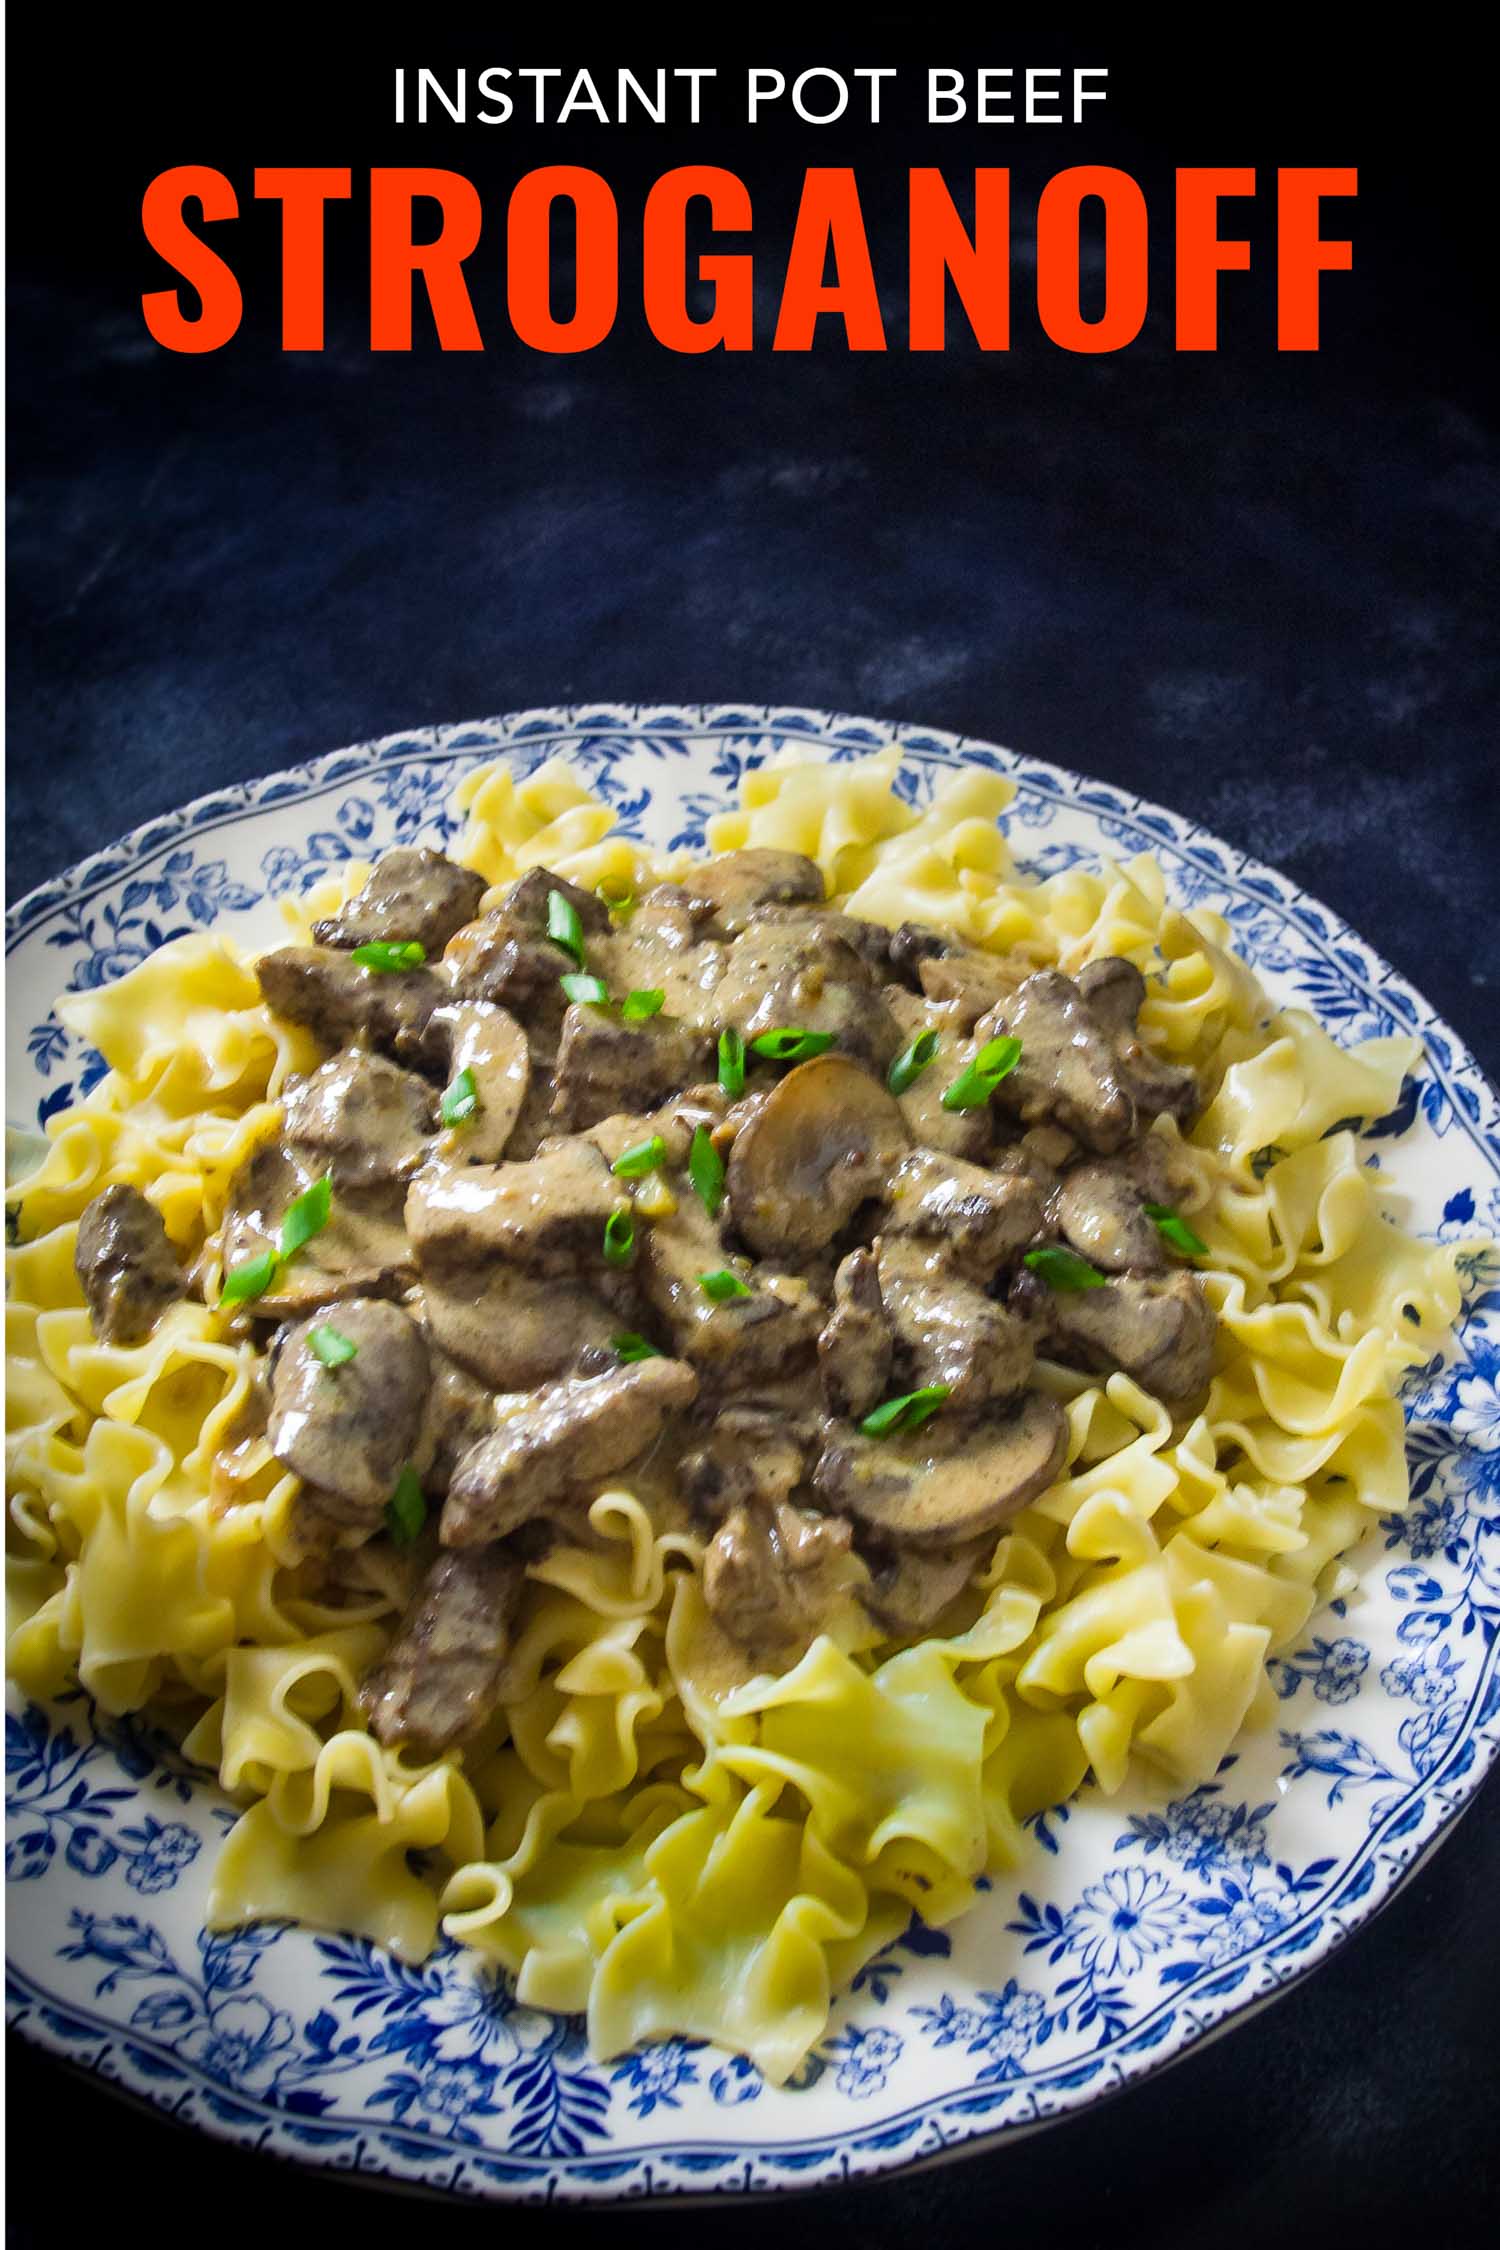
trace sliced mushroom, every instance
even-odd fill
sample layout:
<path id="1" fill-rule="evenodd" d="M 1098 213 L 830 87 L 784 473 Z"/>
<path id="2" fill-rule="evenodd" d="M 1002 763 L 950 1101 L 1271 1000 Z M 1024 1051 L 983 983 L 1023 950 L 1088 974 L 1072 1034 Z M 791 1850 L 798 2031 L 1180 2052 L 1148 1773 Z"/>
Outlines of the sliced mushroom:
<path id="1" fill-rule="evenodd" d="M 1167 1265 L 1160 1232 L 1145 1210 L 1146 1201 L 1163 1201 L 1164 1180 L 1152 1191 L 1143 1182 L 1135 1163 L 1125 1159 L 1100 1159 L 1077 1164 L 1063 1176 L 1054 1211 L 1058 1228 L 1070 1246 L 1104 1272 L 1159 1271 Z"/>
<path id="2" fill-rule="evenodd" d="M 762 848 L 749 848 L 724 855 L 683 877 L 681 887 L 691 900 L 707 902 L 722 930 L 733 935 L 746 927 L 758 908 L 768 904 L 821 903 L 826 893 L 822 873 L 814 861 L 798 853 Z"/>
<path id="3" fill-rule="evenodd" d="M 862 1602 L 873 1618 L 895 1636 L 916 1636 L 929 1632 L 967 1587 L 977 1570 L 987 1561 L 994 1541 L 986 1537 L 955 1547 L 922 1551 L 901 1545 L 864 1555 L 871 1572 L 869 1588 L 861 1593 Z"/>
<path id="4" fill-rule="evenodd" d="M 974 1419 L 940 1414 L 914 1433 L 874 1440 L 849 1430 L 829 1437 L 814 1473 L 814 1485 L 829 1506 L 855 1517 L 886 1537 L 921 1549 L 950 1547 L 994 1530 L 1049 1486 L 1062 1462 L 1068 1427 L 1058 1404 L 1046 1393 L 1032 1392 L 1005 1419 Z"/>
<path id="5" fill-rule="evenodd" d="M 899 1108 L 886 1089 L 855 1064 L 831 1052 L 792 1068 L 735 1140 L 728 1169 L 729 1201 L 736 1229 L 759 1255 L 789 1260 L 804 1258 L 831 1243 L 862 1202 L 882 1194 L 909 1144 Z"/>
<path id="6" fill-rule="evenodd" d="M 449 1083 L 467 1070 L 473 1074 L 477 1105 L 471 1117 L 450 1129 L 444 1143 L 444 1153 L 470 1162 L 492 1164 L 501 1158 L 524 1105 L 531 1079 L 530 1053 L 524 1029 L 507 1010 L 494 1003 L 472 1000 L 450 1003 L 437 1011 L 432 1020 L 433 1031 L 447 1039 Z"/>
<path id="7" fill-rule="evenodd" d="M 442 1514 L 441 1539 L 446 1547 L 483 1546 L 497 1540 L 581 1486 L 624 1467 L 656 1443 L 668 1412 L 689 1406 L 699 1386 L 692 1370 L 679 1361 L 656 1357 L 603 1375 L 551 1385 L 477 1444 L 457 1465 Z"/>
<path id="8" fill-rule="evenodd" d="M 428 1377 L 428 1354 L 420 1332 L 396 1305 L 376 1299 L 352 1299 L 329 1309 L 326 1317 L 305 1321 L 282 1337 L 273 1366 L 268 1436 L 272 1453 L 317 1492 L 320 1509 L 338 1523 L 343 1537 L 367 1538 L 380 1528 L 382 1517 L 417 1434 Z M 330 1332 L 353 1353 L 332 1366 L 314 1348 Z"/>

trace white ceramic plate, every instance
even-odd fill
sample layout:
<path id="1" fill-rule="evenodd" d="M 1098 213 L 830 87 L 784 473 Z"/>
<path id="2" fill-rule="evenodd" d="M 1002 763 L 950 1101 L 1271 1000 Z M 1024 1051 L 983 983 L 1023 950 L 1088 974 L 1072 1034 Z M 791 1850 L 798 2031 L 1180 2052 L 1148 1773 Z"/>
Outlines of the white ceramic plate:
<path id="1" fill-rule="evenodd" d="M 302 2159 L 470 2195 L 590 2197 L 799 2187 L 905 2165 L 1058 2117 L 1158 2067 L 1314 1965 L 1385 1900 L 1479 1784 L 1500 1733 L 1500 1258 L 1475 1255 L 1459 1349 L 1408 1387 L 1413 1508 L 1370 1534 L 1358 1603 L 1320 1616 L 1274 1671 L 1279 1723 L 1242 1743 L 1211 1784 L 1174 1797 L 1145 1784 L 1110 1802 L 1091 1791 L 1037 1822 L 1035 1857 L 948 1933 L 915 1926 L 862 1972 L 794 2086 L 773 2090 L 746 2061 L 678 2041 L 605 2065 L 589 2058 L 579 2023 L 531 2013 L 469 1955 L 449 1951 L 412 1970 L 362 1943 L 278 1926 L 212 1939 L 200 1923 L 214 1845 L 233 1816 L 217 1789 L 142 1725 L 105 1720 L 79 1698 L 7 1716 L 10 2011 L 24 2032 L 107 2080 L 228 2138 Z M 107 982 L 177 932 L 217 925 L 248 946 L 279 935 L 276 902 L 349 858 L 455 834 L 448 795 L 467 765 L 503 754 L 523 770 L 561 753 L 634 832 L 663 845 L 701 844 L 706 817 L 731 804 L 740 775 L 791 739 L 843 759 L 899 739 L 916 799 L 956 762 L 982 761 L 1018 784 L 1006 825 L 1022 867 L 1043 873 L 1148 848 L 1160 856 L 1178 904 L 1216 907 L 1271 991 L 1314 1011 L 1337 1039 L 1415 1030 L 1426 1060 L 1367 1151 L 1405 1196 L 1416 1231 L 1448 1238 L 1500 1233 L 1500 1110 L 1470 1056 L 1418 996 L 1325 908 L 1185 820 L 1094 782 L 956 737 L 793 709 L 599 706 L 524 714 L 364 744 L 197 801 L 45 885 L 12 912 L 9 934 L 11 1119 L 30 1125 L 79 1095 L 101 1068 L 50 1012 L 58 991 Z"/>

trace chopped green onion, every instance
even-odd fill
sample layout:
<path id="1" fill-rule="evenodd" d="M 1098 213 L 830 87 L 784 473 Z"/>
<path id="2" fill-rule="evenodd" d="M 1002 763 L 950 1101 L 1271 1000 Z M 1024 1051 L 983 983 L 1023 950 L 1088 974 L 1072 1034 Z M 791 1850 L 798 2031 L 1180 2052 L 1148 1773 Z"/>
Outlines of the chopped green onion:
<path id="1" fill-rule="evenodd" d="M 571 955 L 580 970 L 585 966 L 583 931 L 576 907 L 562 892 L 554 890 L 549 893 L 547 919 L 547 936 L 556 944 Z"/>
<path id="2" fill-rule="evenodd" d="M 613 1211 L 605 1224 L 603 1235 L 603 1255 L 607 1263 L 617 1266 L 625 1266 L 631 1262 L 635 1246 L 635 1220 L 631 1214 L 622 1210 Z"/>
<path id="3" fill-rule="evenodd" d="M 690 1151 L 688 1169 L 691 1181 L 710 1218 L 716 1218 L 723 1203 L 726 1167 L 704 1124 L 699 1124 L 695 1130 Z"/>
<path id="4" fill-rule="evenodd" d="M 608 988 L 602 979 L 595 975 L 587 973 L 568 973 L 560 978 L 561 986 L 571 1002 L 584 1005 L 609 1006 Z"/>
<path id="5" fill-rule="evenodd" d="M 331 1211 L 332 1193 L 331 1176 L 326 1175 L 313 1184 L 294 1200 L 285 1213 L 281 1227 L 280 1254 L 283 1259 L 289 1259 L 327 1225 Z"/>
<path id="6" fill-rule="evenodd" d="M 932 1061 L 938 1050 L 939 1038 L 937 1031 L 927 1030 L 917 1035 L 894 1060 L 888 1072 L 888 1088 L 892 1094 L 898 1096 L 906 1092 Z"/>
<path id="7" fill-rule="evenodd" d="M 749 1041 L 750 1051 L 767 1060 L 780 1063 L 799 1063 L 822 1053 L 834 1044 L 834 1034 L 807 1030 L 801 1027 L 778 1027 Z"/>
<path id="8" fill-rule="evenodd" d="M 747 1298 L 753 1294 L 747 1284 L 728 1268 L 698 1275 L 699 1282 L 706 1295 L 716 1302 Z"/>
<path id="9" fill-rule="evenodd" d="M 471 1119 L 480 1105 L 477 1085 L 472 1068 L 466 1067 L 456 1075 L 441 1097 L 440 1113 L 443 1124 L 449 1127 L 455 1127 Z"/>
<path id="10" fill-rule="evenodd" d="M 666 1145 L 663 1137 L 657 1134 L 625 1150 L 610 1166 L 614 1176 L 625 1178 L 641 1177 L 662 1165 L 666 1155 Z"/>
<path id="11" fill-rule="evenodd" d="M 951 1386 L 940 1382 L 884 1402 L 862 1418 L 858 1425 L 860 1432 L 869 1437 L 883 1437 L 916 1430 L 936 1413 L 950 1395 Z"/>
<path id="12" fill-rule="evenodd" d="M 596 895 L 612 916 L 627 916 L 635 907 L 637 902 L 633 892 L 628 886 L 616 891 L 607 881 L 596 886 Z"/>
<path id="13" fill-rule="evenodd" d="M 1040 1275 L 1052 1288 L 1062 1291 L 1073 1291 L 1106 1286 L 1105 1276 L 1084 1258 L 1065 1248 L 1049 1245 L 1027 1253 L 1024 1260 L 1026 1266 Z"/>
<path id="14" fill-rule="evenodd" d="M 723 1091 L 731 1100 L 738 1099 L 744 1092 L 746 1076 L 745 1047 L 741 1035 L 732 1028 L 721 1032 L 718 1047 L 718 1082 Z"/>
<path id="15" fill-rule="evenodd" d="M 249 1302 L 259 1298 L 270 1286 L 279 1268 L 280 1259 L 273 1249 L 258 1256 L 238 1263 L 225 1275 L 219 1300 L 221 1304 Z"/>
<path id="16" fill-rule="evenodd" d="M 636 1363 L 661 1355 L 657 1347 L 637 1332 L 624 1332 L 611 1338 L 611 1346 L 618 1358 L 627 1364 Z"/>
<path id="17" fill-rule="evenodd" d="M 419 1479 L 409 1463 L 402 1471 L 394 1492 L 385 1509 L 385 1519 L 393 1539 L 400 1546 L 411 1546 L 422 1531 L 427 1515 L 427 1504 Z"/>
<path id="18" fill-rule="evenodd" d="M 952 1112 L 981 1107 L 988 1101 L 996 1085 L 1015 1068 L 1022 1051 L 1020 1040 L 1011 1036 L 1002 1036 L 984 1044 L 958 1079 L 946 1089 L 941 1097 L 942 1106 Z"/>
<path id="19" fill-rule="evenodd" d="M 662 988 L 635 988 L 627 993 L 621 1005 L 621 1013 L 623 1020 L 631 1022 L 643 1021 L 657 1014 L 662 1008 L 665 996 Z"/>
<path id="20" fill-rule="evenodd" d="M 309 1330 L 307 1339 L 310 1350 L 325 1367 L 334 1369 L 349 1362 L 357 1355 L 358 1347 L 354 1341 L 330 1324 L 318 1323 Z"/>
<path id="21" fill-rule="evenodd" d="M 1145 1210 L 1166 1242 L 1184 1255 L 1195 1257 L 1207 1255 L 1207 1246 L 1172 1206 L 1147 1204 Z"/>
<path id="22" fill-rule="evenodd" d="M 350 957 L 357 965 L 382 973 L 395 973 L 420 966 L 426 961 L 426 948 L 418 941 L 373 941 L 354 948 Z"/>

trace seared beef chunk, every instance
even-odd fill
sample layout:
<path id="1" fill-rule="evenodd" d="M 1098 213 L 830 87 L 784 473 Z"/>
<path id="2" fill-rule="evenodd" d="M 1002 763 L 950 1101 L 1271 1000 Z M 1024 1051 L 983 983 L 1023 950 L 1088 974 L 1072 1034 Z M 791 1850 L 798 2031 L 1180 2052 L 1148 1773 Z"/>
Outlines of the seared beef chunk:
<path id="1" fill-rule="evenodd" d="M 734 936 L 747 927 L 760 908 L 771 904 L 821 903 L 826 894 L 822 874 L 815 862 L 796 853 L 751 847 L 720 857 L 682 878 L 682 888 L 690 899 L 708 906 L 721 930 Z"/>
<path id="2" fill-rule="evenodd" d="M 953 947 L 943 954 L 920 959 L 916 967 L 920 987 L 930 1001 L 951 1008 L 954 1029 L 959 1035 L 971 1031 L 982 1017 L 1009 1002 L 1020 981 L 1014 968 L 995 956 L 961 947 Z"/>
<path id="3" fill-rule="evenodd" d="M 360 1700 L 375 1736 L 388 1745 L 406 1744 L 416 1755 L 433 1757 L 478 1733 L 496 1706 L 525 1580 L 522 1562 L 498 1547 L 439 1554 L 388 1649 L 361 1687 Z"/>
<path id="4" fill-rule="evenodd" d="M 1068 1424 L 1056 1402 L 1042 1392 L 1029 1392 L 1011 1415 L 977 1418 L 941 1413 L 912 1433 L 874 1440 L 838 1427 L 830 1434 L 814 1473 L 814 1485 L 829 1507 L 850 1515 L 884 1537 L 921 1549 L 946 1548 L 997 1530 L 1054 1480 L 1064 1457 Z"/>
<path id="5" fill-rule="evenodd" d="M 438 1345 L 429 1320 L 423 1323 L 429 1358 L 430 1378 L 418 1431 L 411 1448 L 410 1461 L 426 1495 L 439 1498 L 447 1493 L 457 1462 L 494 1427 L 494 1393 Z"/>
<path id="6" fill-rule="evenodd" d="M 649 1224 L 638 1260 L 640 1286 L 653 1312 L 670 1333 L 675 1353 L 726 1390 L 742 1389 L 778 1372 L 812 1348 L 823 1318 L 819 1300 L 804 1280 L 758 1268 L 741 1275 L 750 1294 L 717 1299 L 703 1287 L 703 1276 L 727 1269 L 724 1243 L 691 1188 L 684 1183 L 675 1213 Z"/>
<path id="7" fill-rule="evenodd" d="M 314 925 L 313 935 L 321 944 L 348 949 L 374 942 L 420 942 L 430 958 L 439 954 L 450 937 L 476 914 L 486 887 L 483 877 L 450 861 L 444 855 L 424 848 L 401 847 L 390 850 L 377 861 L 361 892 L 335 915 Z"/>
<path id="8" fill-rule="evenodd" d="M 1102 1023 L 1114 1041 L 1116 1054 L 1128 1078 L 1140 1116 L 1148 1119 L 1167 1112 L 1185 1124 L 1199 1106 L 1200 1092 L 1195 1074 L 1188 1068 L 1158 1059 L 1139 1037 L 1136 1020 L 1145 995 L 1144 979 L 1132 963 L 1115 956 L 1090 962 L 1078 975 L 1078 989 L 1098 1022 Z"/>
<path id="9" fill-rule="evenodd" d="M 768 905 L 758 911 L 754 919 L 758 927 L 819 928 L 829 936 L 839 939 L 855 953 L 879 983 L 890 973 L 890 931 L 877 923 L 824 908 L 806 905 Z"/>
<path id="10" fill-rule="evenodd" d="M 341 950 L 317 947 L 287 947 L 261 957 L 255 965 L 262 992 L 271 1012 L 307 1028 L 331 1047 L 359 1039 L 403 1061 L 432 1061 L 435 1049 L 428 1032 L 432 1014 L 446 996 L 442 979 L 428 967 L 386 973 L 359 965 Z"/>
<path id="11" fill-rule="evenodd" d="M 961 1546 L 921 1550 L 896 1545 L 867 1547 L 864 1558 L 870 1570 L 870 1584 L 860 1595 L 866 1609 L 892 1636 L 913 1637 L 930 1632 L 989 1559 L 995 1542 L 991 1535 Z"/>
<path id="12" fill-rule="evenodd" d="M 999 1106 L 1029 1125 L 1053 1119 L 1097 1152 L 1108 1154 L 1120 1148 L 1137 1128 L 1136 1104 L 1114 1046 L 1071 980 L 1057 971 L 1049 970 L 1030 976 L 996 1016 L 977 1028 L 982 1039 L 1008 1032 L 1022 1042 L 1021 1060 L 996 1090 Z"/>
<path id="13" fill-rule="evenodd" d="M 1167 1262 L 1160 1232 L 1145 1210 L 1148 1203 L 1161 1204 L 1172 1200 L 1166 1162 L 1153 1137 L 1118 1158 L 1089 1160 L 1072 1166 L 1062 1177 L 1055 1201 L 1056 1224 L 1068 1244 L 1103 1272 L 1161 1271 Z"/>
<path id="14" fill-rule="evenodd" d="M 74 1264 L 88 1304 L 94 1334 L 102 1341 L 131 1345 L 147 1336 L 166 1307 L 184 1293 L 183 1275 L 169 1243 L 161 1216 L 136 1187 L 118 1183 L 102 1191 L 85 1208 L 79 1221 Z"/>
<path id="15" fill-rule="evenodd" d="M 283 1129 L 288 1143 L 319 1171 L 326 1170 L 339 1190 L 357 1190 L 408 1178 L 423 1161 L 436 1120 L 436 1104 L 430 1087 L 423 1079 L 366 1050 L 351 1047 L 336 1054 L 290 1089 L 285 1099 Z"/>
<path id="16" fill-rule="evenodd" d="M 811 1513 L 783 1501 L 770 1507 L 739 1506 L 730 1513 L 706 1551 L 703 1566 L 703 1597 L 726 1632 L 755 1660 L 766 1667 L 795 1663 L 823 1627 L 831 1604 L 841 1592 L 863 1583 L 863 1575 L 851 1553 L 851 1525 L 841 1518 Z"/>
<path id="17" fill-rule="evenodd" d="M 881 995 L 875 976 L 856 950 L 816 919 L 790 924 L 754 919 L 733 947 L 713 1000 L 719 1022 L 738 1031 L 747 1043 L 762 1033 L 791 1027 L 832 1034 L 839 1051 L 882 1077 L 901 1044 L 899 1030 Z"/>
<path id="18" fill-rule="evenodd" d="M 917 923 L 905 922 L 889 935 L 889 959 L 892 970 L 915 990 L 920 991 L 919 972 L 921 962 L 945 957 L 955 950 L 955 942 L 943 933 Z"/>
<path id="19" fill-rule="evenodd" d="M 474 1082 L 475 1106 L 472 1114 L 451 1126 L 446 1151 L 471 1163 L 494 1163 L 505 1153 L 531 1089 L 531 1055 L 524 1029 L 505 1009 L 482 1000 L 453 1001 L 433 1014 L 431 1031 L 447 1040 L 446 1074 L 451 1088 L 467 1070 Z"/>
<path id="20" fill-rule="evenodd" d="M 879 1288 L 895 1352 L 889 1392 L 896 1396 L 941 1382 L 950 1391 L 944 1412 L 968 1411 L 1017 1396 L 1030 1381 L 1034 1366 L 1033 1333 L 1024 1318 L 991 1299 L 947 1262 L 942 1247 L 915 1238 L 883 1236 L 876 1245 Z"/>
<path id="21" fill-rule="evenodd" d="M 399 1294 L 415 1277 L 412 1247 L 402 1222 L 403 1190 L 399 1182 L 366 1190 L 334 1192 L 328 1224 L 287 1262 L 279 1265 L 269 1286 L 247 1309 L 256 1316 L 296 1316 L 314 1306 L 353 1296 Z M 279 1143 L 267 1142 L 251 1155 L 231 1184 L 220 1236 L 224 1273 L 279 1246 L 282 1220 L 289 1206 L 326 1170 L 326 1161 L 310 1164 Z"/>
<path id="22" fill-rule="evenodd" d="M 907 1149 L 907 1134 L 896 1101 L 883 1086 L 847 1058 L 831 1052 L 794 1067 L 766 1097 L 736 1135 L 728 1169 L 728 1192 L 735 1228 L 759 1255 L 797 1263 L 828 1244 L 867 1199 L 885 1195 L 892 1172 Z"/>
<path id="23" fill-rule="evenodd" d="M 428 1353 L 418 1329 L 396 1305 L 373 1299 L 351 1299 L 297 1326 L 282 1338 L 273 1363 L 269 1437 L 272 1452 L 308 1486 L 317 1510 L 338 1527 L 340 1543 L 355 1543 L 376 1533 L 417 1436 L 428 1380 Z M 313 1347 L 330 1333 L 337 1342 L 354 1346 L 354 1354 L 331 1366 Z"/>
<path id="24" fill-rule="evenodd" d="M 679 1466 L 679 1478 L 690 1503 L 704 1514 L 720 1521 L 736 1507 L 755 1501 L 767 1505 L 790 1497 L 804 1476 L 814 1435 L 777 1408 L 748 1403 L 724 1408 L 716 1417 L 703 1445 L 684 1455 Z"/>
<path id="25" fill-rule="evenodd" d="M 990 1170 L 920 1148 L 905 1157 L 890 1180 L 884 1233 L 940 1243 L 952 1268 L 986 1280 L 1002 1260 L 1016 1253 L 1034 1236 L 1042 1218 L 1041 1200 L 1027 1179 Z"/>
<path id="26" fill-rule="evenodd" d="M 1118 1368 L 1134 1378 L 1143 1388 L 1172 1405 L 1193 1401 L 1206 1390 L 1213 1369 L 1215 1315 L 1195 1276 L 1178 1270 L 1165 1278 L 1124 1276 L 1092 1289 L 1051 1292 L 1048 1310 L 1052 1340 L 1050 1348 L 1088 1368 L 1108 1372 Z"/>
<path id="27" fill-rule="evenodd" d="M 575 910 L 586 946 L 609 934 L 609 916 L 600 899 L 557 876 L 534 868 L 512 886 L 499 907 L 456 932 L 444 953 L 444 967 L 461 997 L 502 1003 L 527 1025 L 535 1052 L 554 1044 L 567 1000 L 558 979 L 579 966 L 570 953 L 548 936 L 549 900 L 555 891 Z"/>
<path id="28" fill-rule="evenodd" d="M 835 1309 L 818 1338 L 818 1358 L 824 1393 L 831 1413 L 853 1421 L 862 1417 L 886 1396 L 893 1349 L 893 1335 L 883 1302 L 878 1266 L 870 1250 L 857 1249 L 842 1261 L 835 1276 Z"/>
<path id="29" fill-rule="evenodd" d="M 590 950 L 590 957 L 617 998 L 634 989 L 663 991 L 663 1014 L 692 1031 L 709 1036 L 717 1029 L 712 1000 L 728 959 L 727 943 L 712 934 L 716 926 L 707 900 L 696 899 L 675 884 L 655 886 L 608 940 Z"/>
<path id="30" fill-rule="evenodd" d="M 689 1406 L 699 1386 L 692 1370 L 676 1361 L 656 1357 L 600 1376 L 556 1384 L 538 1393 L 529 1405 L 499 1425 L 458 1463 L 443 1511 L 441 1537 L 447 1547 L 486 1545 L 585 1485 L 628 1465 L 656 1443 L 668 1412 Z"/>
<path id="31" fill-rule="evenodd" d="M 549 1140 L 529 1161 L 434 1169 L 417 1178 L 406 1201 L 406 1225 L 425 1274 L 430 1264 L 478 1263 L 499 1257 L 541 1275 L 597 1270 L 601 1263 L 604 1226 L 624 1197 L 597 1147 L 580 1137 Z"/>
<path id="32" fill-rule="evenodd" d="M 984 1162 L 995 1140 L 995 1116 L 989 1104 L 956 1110 L 943 1107 L 942 1095 L 973 1061 L 975 1042 L 956 1028 L 957 1015 L 952 1003 L 932 1003 L 900 986 L 886 986 L 883 995 L 899 1026 L 903 1048 L 926 1032 L 936 1034 L 938 1045 L 928 1064 L 897 1099 L 908 1135 L 913 1144 L 972 1162 Z"/>
<path id="33" fill-rule="evenodd" d="M 648 1108 L 701 1075 L 713 1055 L 710 1039 L 664 1014 L 631 1023 L 614 1010 L 580 1003 L 566 1009 L 558 1049 L 551 1115 L 555 1130 L 575 1132 L 620 1112 Z"/>

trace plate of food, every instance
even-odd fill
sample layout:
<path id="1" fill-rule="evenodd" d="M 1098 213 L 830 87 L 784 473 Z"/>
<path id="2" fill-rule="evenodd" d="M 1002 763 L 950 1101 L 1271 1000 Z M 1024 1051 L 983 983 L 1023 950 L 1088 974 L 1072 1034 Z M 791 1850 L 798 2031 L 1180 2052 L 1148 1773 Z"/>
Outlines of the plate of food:
<path id="1" fill-rule="evenodd" d="M 1456 1035 L 1337 917 L 1225 842 L 1117 789 L 973 740 L 792 708 L 591 705 L 403 734 L 199 799 L 33 892 L 10 916 L 8 1887 L 11 2021 L 110 2084 L 235 2141 L 393 2181 L 479 2196 L 582 2199 L 803 2188 L 930 2160 L 1059 2118 L 1166 2064 L 1312 1968 L 1385 1901 L 1479 1786 L 1500 1732 L 1500 1112 Z"/>

